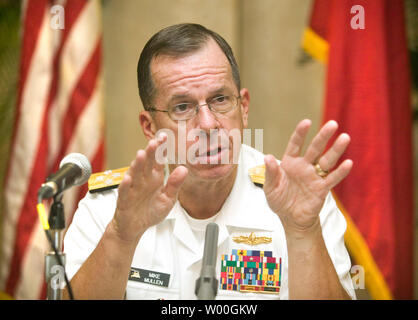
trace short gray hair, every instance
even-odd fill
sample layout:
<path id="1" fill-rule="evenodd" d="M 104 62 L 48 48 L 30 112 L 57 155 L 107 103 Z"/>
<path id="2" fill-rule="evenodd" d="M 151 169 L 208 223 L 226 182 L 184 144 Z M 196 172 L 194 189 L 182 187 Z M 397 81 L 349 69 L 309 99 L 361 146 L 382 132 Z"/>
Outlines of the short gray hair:
<path id="1" fill-rule="evenodd" d="M 230 46 L 219 34 L 198 24 L 185 23 L 170 26 L 163 29 L 150 38 L 144 47 L 140 55 L 137 67 L 137 75 L 139 94 L 143 105 L 146 111 L 152 106 L 153 100 L 155 93 L 155 88 L 152 79 L 150 67 L 152 59 L 160 55 L 165 55 L 175 57 L 182 57 L 201 49 L 211 37 L 217 43 L 226 56 L 231 67 L 233 79 L 238 91 L 240 91 L 240 78 L 238 66 Z"/>

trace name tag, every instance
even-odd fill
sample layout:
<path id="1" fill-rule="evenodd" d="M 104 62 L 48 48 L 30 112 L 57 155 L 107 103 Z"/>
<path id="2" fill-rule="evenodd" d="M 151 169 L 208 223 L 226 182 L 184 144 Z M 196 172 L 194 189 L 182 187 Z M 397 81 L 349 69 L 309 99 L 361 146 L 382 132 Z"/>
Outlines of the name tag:
<path id="1" fill-rule="evenodd" d="M 136 268 L 131 268 L 129 276 L 129 280 L 145 283 L 162 287 L 168 287 L 169 284 L 170 274 L 163 273 L 159 272 Z"/>

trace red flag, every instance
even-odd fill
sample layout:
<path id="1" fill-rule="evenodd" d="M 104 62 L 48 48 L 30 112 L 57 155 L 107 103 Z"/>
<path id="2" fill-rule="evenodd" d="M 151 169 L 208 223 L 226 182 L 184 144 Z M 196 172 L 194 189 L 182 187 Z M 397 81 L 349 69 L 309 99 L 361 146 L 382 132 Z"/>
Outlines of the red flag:
<path id="1" fill-rule="evenodd" d="M 3 255 L 1 269 L 0 288 L 15 298 L 30 299 L 45 297 L 44 262 L 44 254 L 49 248 L 38 219 L 36 211 L 37 191 L 48 175 L 57 170 L 61 160 L 66 154 L 74 152 L 82 153 L 88 157 L 94 171 L 102 171 L 104 160 L 104 119 L 102 101 L 101 58 L 102 38 L 99 1 L 74 0 L 65 2 L 65 5 L 59 5 L 47 0 L 26 0 L 23 5 L 21 60 L 16 117 L 12 142 L 11 153 L 5 185 L 4 228 L 2 246 Z M 87 192 L 84 186 L 66 191 L 63 199 L 68 227 L 79 199 Z"/>
<path id="2" fill-rule="evenodd" d="M 353 159 L 354 166 L 349 176 L 333 190 L 347 220 L 346 244 L 355 263 L 364 267 L 366 286 L 373 299 L 412 299 L 413 269 L 413 242 L 412 133 L 412 119 L 410 97 L 410 79 L 403 4 L 402 0 L 377 0 L 373 1 L 359 0 L 315 0 L 310 25 L 304 37 L 304 48 L 315 57 L 327 63 L 327 76 L 324 121 L 334 119 L 340 124 L 339 131 L 348 133 L 353 139 L 344 157 Z"/>

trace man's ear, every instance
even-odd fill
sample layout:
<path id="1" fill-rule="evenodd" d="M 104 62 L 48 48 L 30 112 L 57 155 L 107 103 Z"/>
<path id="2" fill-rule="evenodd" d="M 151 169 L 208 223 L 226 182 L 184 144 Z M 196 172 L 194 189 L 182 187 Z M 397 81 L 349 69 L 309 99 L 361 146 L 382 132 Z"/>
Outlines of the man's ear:
<path id="1" fill-rule="evenodd" d="M 240 94 L 241 98 L 240 101 L 241 109 L 243 124 L 244 128 L 247 128 L 248 124 L 248 117 L 250 101 L 250 97 L 248 89 L 244 88 L 240 90 Z"/>
<path id="2" fill-rule="evenodd" d="M 149 140 L 153 139 L 155 137 L 156 129 L 155 123 L 154 120 L 149 111 L 140 111 L 139 117 L 139 121 L 143 132 L 146 138 Z"/>

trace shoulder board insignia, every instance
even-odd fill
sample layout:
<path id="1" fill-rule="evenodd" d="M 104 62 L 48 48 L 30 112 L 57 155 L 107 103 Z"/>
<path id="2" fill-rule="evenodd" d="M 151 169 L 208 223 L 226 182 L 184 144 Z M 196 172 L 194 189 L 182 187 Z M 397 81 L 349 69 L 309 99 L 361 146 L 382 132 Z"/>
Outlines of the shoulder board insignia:
<path id="1" fill-rule="evenodd" d="M 251 180 L 256 186 L 263 187 L 265 180 L 265 165 L 263 164 L 249 169 L 249 175 Z"/>
<path id="2" fill-rule="evenodd" d="M 96 173 L 91 175 L 88 181 L 88 188 L 90 193 L 94 193 L 103 191 L 111 189 L 117 188 L 121 182 L 123 178 L 125 173 L 130 167 L 125 167 L 113 170 L 109 170 L 102 172 Z"/>

